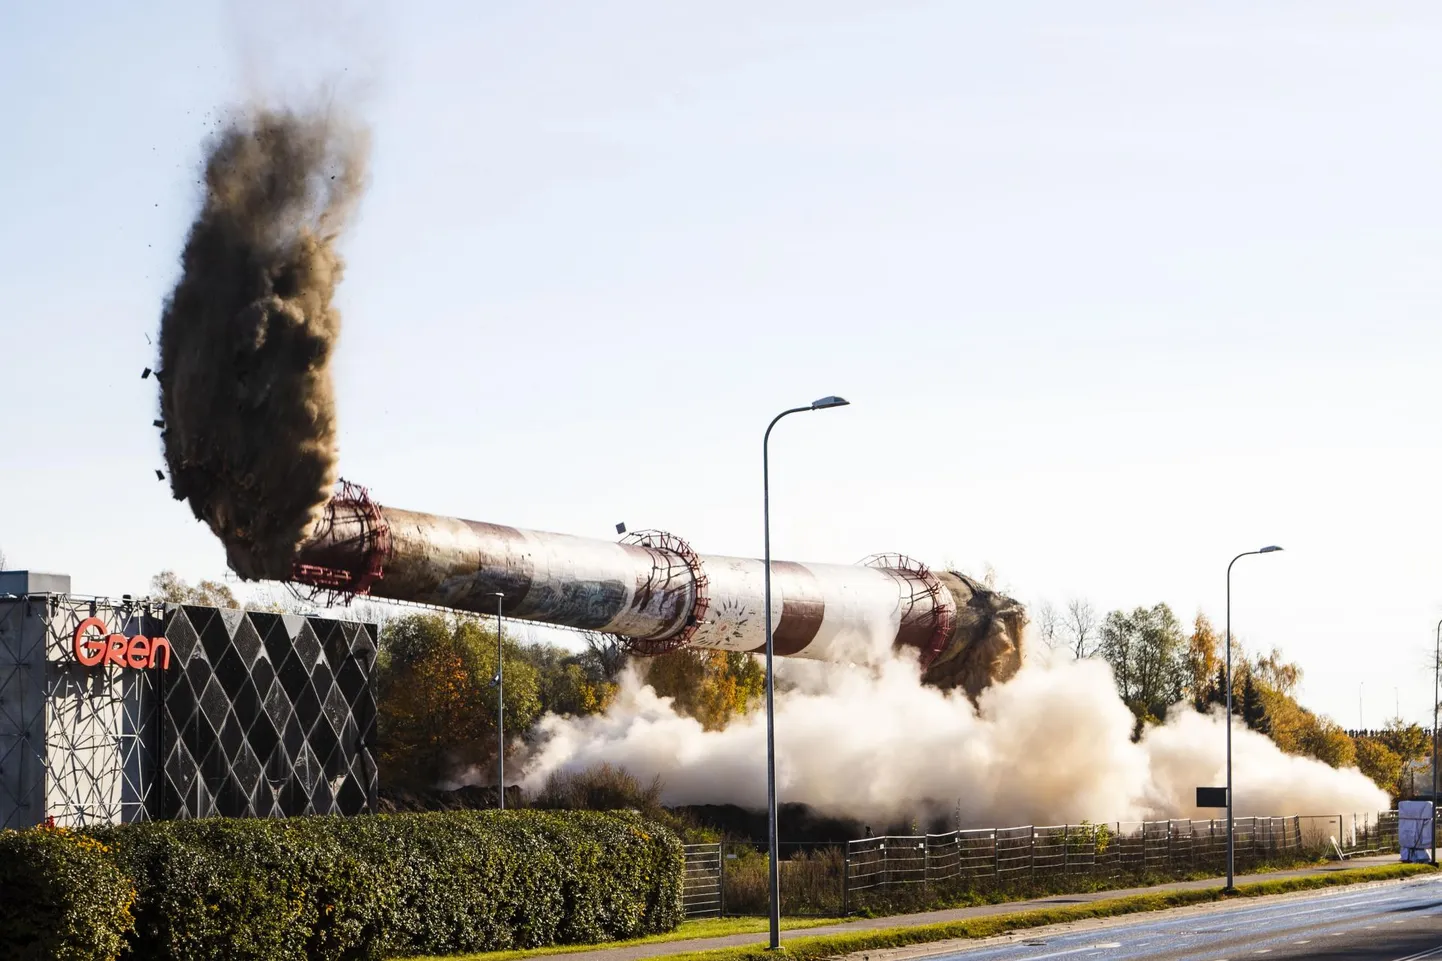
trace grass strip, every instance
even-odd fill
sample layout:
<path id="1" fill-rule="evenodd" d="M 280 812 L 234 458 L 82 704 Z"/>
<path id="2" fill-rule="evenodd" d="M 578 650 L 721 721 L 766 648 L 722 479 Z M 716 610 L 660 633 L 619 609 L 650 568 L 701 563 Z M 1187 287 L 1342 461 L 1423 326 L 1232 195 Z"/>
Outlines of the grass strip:
<path id="1" fill-rule="evenodd" d="M 1431 865 L 1395 864 L 1238 885 L 1237 895 L 1225 895 L 1221 887 L 1140 894 L 1082 904 L 993 915 L 945 923 L 875 929 L 842 934 L 796 938 L 784 942 L 781 955 L 801 961 L 956 939 L 981 939 L 1019 930 L 1072 921 L 1127 915 L 1203 903 L 1264 896 L 1382 880 L 1400 879 L 1436 871 Z M 646 961 L 773 961 L 779 954 L 759 945 L 677 953 L 650 958 Z"/>
<path id="2" fill-rule="evenodd" d="M 1399 863 L 1239 884 L 1235 895 L 1224 894 L 1221 886 L 1196 889 L 1163 891 L 1099 900 L 1090 903 L 997 914 L 938 924 L 874 928 L 848 933 L 796 938 L 785 941 L 781 952 L 771 952 L 763 944 L 658 955 L 646 961 L 775 961 L 781 955 L 801 961 L 956 939 L 981 939 L 1019 930 L 1072 921 L 1119 916 L 1241 898 L 1252 898 L 1376 881 L 1400 879 L 1435 872 L 1433 865 Z M 769 926 L 766 918 L 742 917 L 686 922 L 673 932 L 629 941 L 598 944 L 541 947 L 532 949 L 406 959 L 410 961 L 513 961 L 540 956 L 604 950 L 629 946 L 764 932 Z M 783 919 L 782 929 L 794 930 L 840 923 L 842 919 Z"/>
<path id="3" fill-rule="evenodd" d="M 769 931 L 769 921 L 766 917 L 744 916 L 704 919 L 684 922 L 673 931 L 636 939 L 598 943 L 547 946 L 528 949 L 520 949 L 475 953 L 463 955 L 427 956 L 399 959 L 395 961 L 515 961 L 543 956 L 561 955 L 650 944 L 765 933 Z M 781 930 L 796 930 L 855 922 L 857 918 L 782 918 Z"/>

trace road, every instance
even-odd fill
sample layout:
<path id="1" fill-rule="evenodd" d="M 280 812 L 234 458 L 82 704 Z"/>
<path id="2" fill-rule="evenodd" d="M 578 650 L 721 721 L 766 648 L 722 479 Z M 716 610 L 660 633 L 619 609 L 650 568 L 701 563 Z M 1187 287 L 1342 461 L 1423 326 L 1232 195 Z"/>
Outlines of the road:
<path id="1" fill-rule="evenodd" d="M 1221 961 L 1301 959 L 1348 959 L 1352 961 L 1414 961 L 1442 957 L 1442 877 L 1249 902 L 1231 902 L 1112 922 L 1070 925 L 1031 933 L 1019 931 L 1002 944 L 997 940 L 960 950 L 905 949 L 894 956 L 945 961 L 1042 961 L 1053 958 L 1068 961 Z"/>

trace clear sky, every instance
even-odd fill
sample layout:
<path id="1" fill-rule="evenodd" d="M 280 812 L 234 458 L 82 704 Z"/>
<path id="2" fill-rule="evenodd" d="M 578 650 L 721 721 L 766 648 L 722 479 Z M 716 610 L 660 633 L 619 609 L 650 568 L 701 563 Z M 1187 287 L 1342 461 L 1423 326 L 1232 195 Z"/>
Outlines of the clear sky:
<path id="1" fill-rule="evenodd" d="M 1378 725 L 1394 711 L 1430 721 L 1429 647 L 1442 609 L 1437 498 L 1442 236 L 1441 7 L 1429 2 L 973 3 L 822 0 L 390 4 L 330 17 L 325 6 L 159 1 L 0 6 L 0 371 L 8 429 L 0 450 L 0 543 L 13 566 L 70 572 L 80 593 L 139 592 L 161 567 L 193 579 L 223 573 L 221 547 L 160 484 L 154 380 L 140 381 L 197 194 L 202 143 L 218 113 L 258 93 L 286 97 L 334 80 L 374 126 L 373 184 L 349 238 L 338 371 L 343 473 L 395 506 L 608 538 L 616 522 L 674 530 L 706 553 L 760 551 L 760 438 L 768 418 L 783 407 L 838 392 L 854 406 L 788 420 L 773 438 L 773 544 L 778 558 L 846 562 L 891 549 L 978 574 L 988 563 L 1022 600 L 1089 598 L 1101 609 L 1167 602 L 1186 620 L 1203 608 L 1221 623 L 1230 556 L 1275 541 L 1286 553 L 1240 561 L 1234 576 L 1234 628 L 1251 647 L 1277 646 L 1305 667 L 1304 700 L 1344 722 Z"/>

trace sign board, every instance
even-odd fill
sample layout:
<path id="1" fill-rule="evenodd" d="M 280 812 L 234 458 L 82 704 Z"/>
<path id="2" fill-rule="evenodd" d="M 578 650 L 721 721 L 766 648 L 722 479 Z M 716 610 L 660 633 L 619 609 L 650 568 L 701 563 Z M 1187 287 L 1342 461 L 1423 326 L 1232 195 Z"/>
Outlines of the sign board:
<path id="1" fill-rule="evenodd" d="M 73 636 L 73 650 L 76 660 L 84 666 L 91 667 L 107 663 L 130 669 L 144 669 L 159 665 L 163 671 L 170 666 L 170 646 L 165 637 L 146 638 L 142 635 L 128 636 L 108 632 L 103 620 L 98 617 L 88 617 L 77 626 Z"/>
<path id="2" fill-rule="evenodd" d="M 1223 787 L 1197 787 L 1196 792 L 1196 807 L 1201 808 L 1227 808 L 1227 789 Z"/>

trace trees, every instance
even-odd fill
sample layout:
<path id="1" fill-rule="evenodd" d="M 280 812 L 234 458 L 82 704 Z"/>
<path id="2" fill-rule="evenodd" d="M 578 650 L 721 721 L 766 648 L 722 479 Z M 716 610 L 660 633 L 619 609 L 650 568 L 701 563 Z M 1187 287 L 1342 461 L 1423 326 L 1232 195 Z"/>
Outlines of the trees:
<path id="1" fill-rule="evenodd" d="M 173 571 L 163 570 L 151 578 L 150 592 L 158 599 L 168 603 L 206 606 L 236 609 L 241 606 L 234 594 L 226 584 L 211 580 L 203 580 L 193 586 L 182 579 Z"/>
<path id="2" fill-rule="evenodd" d="M 1135 642 L 1134 633 L 1127 614 L 1119 609 L 1108 613 L 1102 625 L 1100 654 L 1111 667 L 1119 692 L 1130 707 L 1134 699 L 1133 649 Z"/>
<path id="3" fill-rule="evenodd" d="M 533 665 L 537 673 L 541 711 L 564 715 L 580 715 L 596 713 L 605 709 L 617 692 L 618 686 L 594 645 L 581 652 L 569 651 L 551 644 L 531 644 L 521 649 L 521 655 Z"/>
<path id="4" fill-rule="evenodd" d="M 496 759 L 496 731 L 497 687 L 491 683 L 497 667 L 495 633 L 471 618 L 451 619 L 441 614 L 414 614 L 392 620 L 383 631 L 378 666 L 378 760 L 388 784 L 423 789 Z M 538 672 L 515 642 L 504 642 L 504 699 L 509 753 L 516 737 L 530 728 L 541 712 Z"/>
<path id="5" fill-rule="evenodd" d="M 1379 742 L 1393 752 L 1405 763 L 1427 757 L 1430 751 L 1430 739 L 1428 733 L 1416 724 L 1406 724 L 1399 718 L 1392 718 L 1376 737 Z"/>
<path id="6" fill-rule="evenodd" d="M 1099 653 L 1100 633 L 1095 609 L 1089 601 L 1074 598 L 1068 601 L 1065 611 L 1060 611 L 1048 601 L 1041 604 L 1037 611 L 1038 636 L 1044 646 L 1053 651 L 1064 651 L 1077 660 L 1095 656 Z"/>
<path id="7" fill-rule="evenodd" d="M 661 695 L 674 698 L 677 710 L 698 720 L 708 730 L 722 729 L 735 717 L 745 713 L 758 702 L 764 690 L 764 669 L 756 657 L 745 652 L 688 649 L 649 659 L 645 666 L 647 682 Z"/>
<path id="8" fill-rule="evenodd" d="M 1335 768 L 1352 766 L 1356 759 L 1356 748 L 1352 739 L 1334 722 L 1326 718 L 1318 717 L 1310 712 L 1303 711 L 1306 721 L 1298 732 L 1298 742 L 1299 752 L 1314 757 Z"/>
<path id="9" fill-rule="evenodd" d="M 1044 647 L 1049 651 L 1056 651 L 1061 643 L 1061 618 L 1059 613 L 1050 601 L 1044 601 L 1038 606 L 1036 620 L 1038 637 Z"/>
<path id="10" fill-rule="evenodd" d="M 615 682 L 627 664 L 627 652 L 620 639 L 613 635 L 587 631 L 582 634 L 586 650 L 581 657 L 589 670 L 594 672 L 598 678 L 607 682 Z"/>
<path id="11" fill-rule="evenodd" d="M 1205 711 L 1211 703 L 1225 703 L 1225 666 L 1218 654 L 1219 642 L 1216 632 L 1204 614 L 1198 613 L 1195 619 L 1192 633 L 1188 638 L 1186 655 L 1187 677 L 1187 688 L 1193 706 L 1199 711 Z"/>
<path id="12" fill-rule="evenodd" d="M 1225 711 L 1227 700 L 1226 694 L 1227 688 L 1227 677 L 1225 664 L 1217 667 L 1216 675 L 1209 686 L 1205 702 L 1209 707 L 1214 705 L 1220 707 Z M 1235 710 L 1235 703 L 1232 709 Z"/>
<path id="13" fill-rule="evenodd" d="M 1108 614 L 1101 631 L 1101 654 L 1111 665 L 1123 698 L 1141 722 L 1154 722 L 1165 716 L 1167 709 L 1181 699 L 1187 680 L 1186 642 L 1177 619 L 1165 603 L 1149 608 L 1139 607 L 1129 613 L 1114 611 Z"/>
<path id="14" fill-rule="evenodd" d="M 1248 728 L 1263 734 L 1270 734 L 1271 726 L 1267 711 L 1263 704 L 1260 690 L 1254 680 L 1250 670 L 1244 678 L 1241 714 L 1244 721 Z"/>
<path id="15" fill-rule="evenodd" d="M 1291 697 L 1302 677 L 1302 670 L 1299 665 L 1283 660 L 1279 649 L 1274 647 L 1268 655 L 1258 658 L 1251 666 L 1254 673 L 1269 687 L 1281 695 Z"/>
<path id="16" fill-rule="evenodd" d="M 1399 795 L 1404 763 L 1403 758 L 1385 744 L 1379 738 L 1361 737 L 1355 740 L 1355 756 L 1357 767 L 1380 787 L 1387 791 L 1394 798 Z"/>
<path id="17" fill-rule="evenodd" d="M 1097 616 L 1094 608 L 1089 601 L 1073 598 L 1068 603 L 1063 621 L 1062 630 L 1068 641 L 1073 656 L 1077 659 L 1091 658 L 1097 654 L 1099 644 Z"/>

